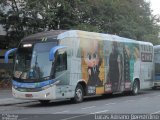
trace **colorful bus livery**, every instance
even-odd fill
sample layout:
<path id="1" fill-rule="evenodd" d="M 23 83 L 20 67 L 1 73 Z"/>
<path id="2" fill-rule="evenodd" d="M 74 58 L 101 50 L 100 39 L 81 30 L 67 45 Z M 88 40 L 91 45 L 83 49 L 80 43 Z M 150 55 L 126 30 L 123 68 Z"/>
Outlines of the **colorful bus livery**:
<path id="1" fill-rule="evenodd" d="M 98 95 L 112 93 L 121 93 L 125 91 L 131 91 L 134 95 L 138 93 L 139 89 L 150 88 L 152 87 L 153 67 L 153 44 L 146 42 L 142 42 L 120 37 L 115 35 L 104 34 L 98 33 L 81 31 L 77 30 L 70 30 L 68 31 L 52 31 L 40 33 L 24 38 L 20 43 L 18 47 L 8 51 L 5 56 L 6 63 L 9 54 L 15 51 L 15 64 L 13 78 L 13 85 L 12 89 L 14 97 L 22 99 L 36 99 L 43 103 L 49 102 L 49 100 L 62 99 L 68 98 L 76 102 L 82 102 L 84 96 Z"/>

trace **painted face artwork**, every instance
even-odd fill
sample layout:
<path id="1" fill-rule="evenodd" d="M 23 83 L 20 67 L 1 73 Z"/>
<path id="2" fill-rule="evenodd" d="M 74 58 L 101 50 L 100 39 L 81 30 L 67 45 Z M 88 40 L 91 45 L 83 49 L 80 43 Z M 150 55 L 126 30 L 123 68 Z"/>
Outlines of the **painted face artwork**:
<path id="1" fill-rule="evenodd" d="M 98 49 L 98 45 L 97 41 L 94 40 L 92 44 L 93 45 L 91 45 L 87 48 L 85 49 L 84 53 L 84 57 L 85 63 L 86 63 L 88 67 L 96 67 L 94 66 L 98 65 L 99 61 Z"/>
<path id="2" fill-rule="evenodd" d="M 99 52 L 99 45 L 97 40 L 92 40 L 86 44 L 91 44 L 86 46 L 88 47 L 83 47 L 83 49 L 84 61 L 87 66 L 88 79 L 87 84 L 90 86 L 102 86 L 102 82 L 99 77 L 100 70 L 99 69 L 99 68 L 101 64 L 101 60 Z"/>

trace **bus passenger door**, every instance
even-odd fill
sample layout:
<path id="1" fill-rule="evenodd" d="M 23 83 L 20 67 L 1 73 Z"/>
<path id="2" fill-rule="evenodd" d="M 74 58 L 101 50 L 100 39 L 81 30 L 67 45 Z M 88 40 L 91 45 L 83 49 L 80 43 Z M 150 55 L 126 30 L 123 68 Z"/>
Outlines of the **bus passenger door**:
<path id="1" fill-rule="evenodd" d="M 54 71 L 54 76 L 55 80 L 58 80 L 59 81 L 59 85 L 68 85 L 69 83 L 67 71 L 67 51 L 64 49 L 60 49 L 56 52 L 55 56 L 56 55 L 55 59 L 54 68 L 53 67 Z"/>

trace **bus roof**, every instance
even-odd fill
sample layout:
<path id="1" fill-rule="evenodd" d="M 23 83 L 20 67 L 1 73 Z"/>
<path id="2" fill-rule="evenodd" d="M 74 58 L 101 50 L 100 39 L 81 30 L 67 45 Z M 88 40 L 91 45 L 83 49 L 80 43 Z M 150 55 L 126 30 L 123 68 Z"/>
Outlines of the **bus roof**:
<path id="1" fill-rule="evenodd" d="M 149 45 L 153 46 L 153 44 L 149 42 L 139 41 L 127 38 L 121 37 L 117 35 L 107 34 L 103 33 L 89 32 L 78 30 L 71 30 L 67 31 L 64 31 L 66 32 L 62 33 L 59 35 L 58 36 L 59 39 L 62 39 L 66 37 L 79 37 L 93 39 L 107 40 L 111 41 L 115 41 L 124 42 L 133 43 Z"/>
<path id="2" fill-rule="evenodd" d="M 154 48 L 157 49 L 155 48 L 160 48 L 160 45 L 155 45 Z"/>
<path id="3" fill-rule="evenodd" d="M 155 45 L 154 47 L 154 51 L 157 52 L 159 52 L 160 50 L 160 45 Z"/>
<path id="4" fill-rule="evenodd" d="M 28 42 L 33 41 L 31 42 L 35 41 L 39 41 L 38 40 L 43 38 L 46 37 L 54 37 L 55 38 L 60 34 L 66 31 L 67 30 L 50 30 L 52 31 L 47 31 L 34 34 L 28 36 L 22 39 L 21 42 Z"/>
<path id="5" fill-rule="evenodd" d="M 143 44 L 153 45 L 153 44 L 149 42 L 139 41 L 127 38 L 122 37 L 115 35 L 108 34 L 102 33 L 90 32 L 78 30 L 50 30 L 52 31 L 39 32 L 41 33 L 34 34 L 29 36 L 22 39 L 22 42 L 31 42 L 35 41 L 35 42 L 45 37 L 53 37 L 58 39 L 62 39 L 66 37 L 78 37 L 87 38 L 94 39 L 92 38 L 96 39 L 107 40 L 112 41 L 127 42 L 142 44 L 145 45 Z"/>

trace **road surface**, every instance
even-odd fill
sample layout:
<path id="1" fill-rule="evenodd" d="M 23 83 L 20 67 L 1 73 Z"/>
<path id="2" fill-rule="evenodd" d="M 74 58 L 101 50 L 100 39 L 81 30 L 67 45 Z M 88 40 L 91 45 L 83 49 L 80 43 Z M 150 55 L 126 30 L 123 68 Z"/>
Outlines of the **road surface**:
<path id="1" fill-rule="evenodd" d="M 29 119 L 38 120 L 46 120 L 50 119 L 55 120 L 78 120 L 98 119 L 103 118 L 108 119 L 112 115 L 116 114 L 121 116 L 115 116 L 115 119 L 119 120 L 120 118 L 117 117 L 125 117 L 126 120 L 128 116 L 122 116 L 123 115 L 128 115 L 128 113 L 130 118 L 127 119 L 131 119 L 131 113 L 132 115 L 137 114 L 154 115 L 156 116 L 151 116 L 156 119 L 160 119 L 160 96 L 160 90 L 145 90 L 140 92 L 141 93 L 136 96 L 132 96 L 127 94 L 122 94 L 110 96 L 106 96 L 90 97 L 85 99 L 84 102 L 78 104 L 74 104 L 69 101 L 70 100 L 62 101 L 52 102 L 47 105 L 41 105 L 38 101 L 24 102 L 10 104 L 0 105 L 0 110 L 1 118 L 9 117 L 14 118 L 18 117 L 21 120 L 31 120 Z M 102 114 L 103 114 L 103 116 L 95 116 Z M 157 117 L 155 114 L 159 114 Z M 0 96 L 2 98 L 3 95 Z M 147 117 L 149 116 L 145 116 L 143 117 Z M 8 99 L 10 98 L 5 98 Z M 11 116 L 6 116 L 9 115 Z"/>

